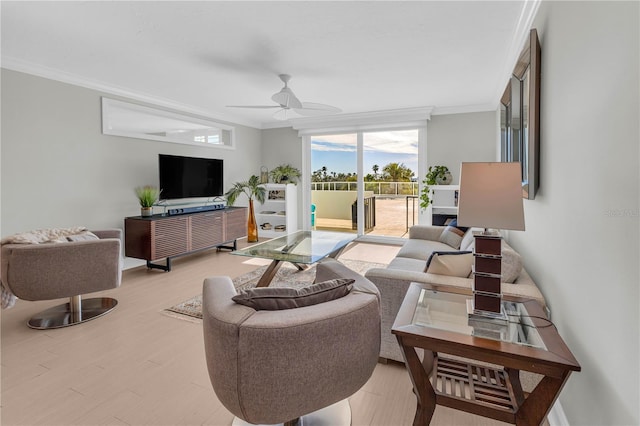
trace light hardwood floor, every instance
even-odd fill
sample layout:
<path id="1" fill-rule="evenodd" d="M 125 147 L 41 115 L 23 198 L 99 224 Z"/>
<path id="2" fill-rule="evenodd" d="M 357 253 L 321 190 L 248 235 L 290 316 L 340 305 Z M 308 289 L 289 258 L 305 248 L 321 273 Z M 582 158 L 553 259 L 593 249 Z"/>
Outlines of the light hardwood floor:
<path id="1" fill-rule="evenodd" d="M 201 323 L 177 319 L 163 314 L 164 309 L 200 293 L 203 279 L 215 275 L 239 276 L 256 268 L 255 264 L 243 263 L 248 259 L 213 250 L 173 260 L 173 272 L 152 271 L 142 267 L 125 271 L 121 288 L 101 293 L 119 300 L 116 310 L 106 316 L 78 326 L 48 331 L 31 330 L 25 325 L 28 317 L 62 301 L 36 302 L 19 301 L 15 307 L 2 312 L 1 381 L 2 425 L 230 425 L 233 417 L 218 401 L 210 384 L 205 364 Z M 409 377 L 403 365 L 394 364 L 378 364 L 370 381 L 351 398 L 353 425 L 411 425 L 416 405 Z M 431 424 L 439 425 L 499 425 L 503 423 L 438 407 Z M 393 257 L 398 247 L 357 244 L 342 256 L 379 262 Z"/>

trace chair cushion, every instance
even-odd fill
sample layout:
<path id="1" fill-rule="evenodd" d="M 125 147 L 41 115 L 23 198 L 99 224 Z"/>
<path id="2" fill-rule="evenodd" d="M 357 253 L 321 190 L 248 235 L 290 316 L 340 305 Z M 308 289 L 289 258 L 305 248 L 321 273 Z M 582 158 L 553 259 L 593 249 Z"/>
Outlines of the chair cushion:
<path id="1" fill-rule="evenodd" d="M 465 235 L 469 228 L 467 227 L 462 227 L 457 224 L 457 219 L 453 219 L 447 226 L 443 231 L 439 239 L 439 241 L 444 243 L 452 247 L 457 250 L 460 249 L 461 243 Z"/>
<path id="2" fill-rule="evenodd" d="M 337 299 L 346 296 L 351 290 L 355 281 L 354 279 L 339 278 L 310 285 L 302 288 L 268 287 L 255 288 L 244 290 L 239 294 L 231 298 L 235 302 L 252 308 L 256 310 L 278 310 L 298 308 L 322 303 Z"/>
<path id="3" fill-rule="evenodd" d="M 471 273 L 473 261 L 473 253 L 469 251 L 451 251 L 447 252 L 433 252 L 427 263 L 425 272 L 435 274 L 453 276 L 465 278 L 469 276 Z"/>

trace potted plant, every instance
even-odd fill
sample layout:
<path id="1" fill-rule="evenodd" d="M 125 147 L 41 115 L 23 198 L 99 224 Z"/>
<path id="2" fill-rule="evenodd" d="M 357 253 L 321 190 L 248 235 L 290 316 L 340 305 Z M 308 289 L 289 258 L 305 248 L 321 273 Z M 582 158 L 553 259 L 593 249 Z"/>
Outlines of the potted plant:
<path id="1" fill-rule="evenodd" d="M 435 185 L 449 185 L 452 181 L 452 176 L 447 166 L 429 166 L 428 172 L 422 182 L 423 186 L 420 195 L 420 206 L 423 210 L 427 208 L 432 201 L 429 196 L 430 191 L 428 186 Z"/>
<path id="2" fill-rule="evenodd" d="M 152 216 L 153 212 L 152 208 L 154 204 L 158 201 L 161 190 L 154 186 L 148 185 L 144 186 L 135 188 L 135 192 L 138 198 L 141 208 L 141 216 L 146 217 Z"/>
<path id="3" fill-rule="evenodd" d="M 235 182 L 225 195 L 229 205 L 233 205 L 237 199 L 241 194 L 245 194 L 249 201 L 249 213 L 247 225 L 247 242 L 258 242 L 258 229 L 255 217 L 253 202 L 254 198 L 260 203 L 264 203 L 266 194 L 266 190 L 264 186 L 261 186 L 259 177 L 253 174 L 247 181 Z"/>
<path id="4" fill-rule="evenodd" d="M 288 164 L 276 166 L 273 170 L 272 169 L 269 173 L 275 184 L 276 183 L 290 183 L 297 184 L 297 179 L 301 177 L 301 172 L 296 168 Z"/>
<path id="5" fill-rule="evenodd" d="M 427 173 L 426 178 L 429 182 L 429 185 L 435 185 L 433 184 L 443 185 L 447 185 L 451 183 L 453 179 L 451 174 L 447 166 L 430 166 Z"/>

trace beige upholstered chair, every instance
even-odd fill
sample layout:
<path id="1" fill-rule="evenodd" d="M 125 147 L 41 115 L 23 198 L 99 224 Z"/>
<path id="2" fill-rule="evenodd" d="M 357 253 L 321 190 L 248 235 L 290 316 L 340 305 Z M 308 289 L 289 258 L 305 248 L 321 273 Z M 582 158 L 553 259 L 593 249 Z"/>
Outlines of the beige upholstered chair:
<path id="1" fill-rule="evenodd" d="M 344 297 L 315 305 L 277 311 L 257 310 L 235 303 L 231 298 L 237 294 L 229 277 L 213 277 L 205 280 L 203 288 L 203 321 L 206 357 L 210 379 L 216 394 L 224 406 L 236 416 L 233 424 L 276 424 L 302 420 L 302 424 L 350 425 L 351 413 L 347 398 L 360 389 L 370 377 L 377 362 L 380 343 L 380 326 L 379 293 L 371 282 L 332 258 L 317 264 L 316 282 L 339 278 L 352 278 L 356 280 L 353 290 Z"/>
<path id="2" fill-rule="evenodd" d="M 100 239 L 59 243 L 35 244 L 3 244 L 2 249 L 2 282 L 20 299 L 32 301 L 49 300 L 69 297 L 71 302 L 51 308 L 36 315 L 28 321 L 29 327 L 40 329 L 58 328 L 78 324 L 95 318 L 105 314 L 113 309 L 117 303 L 115 299 L 103 297 L 82 300 L 81 295 L 115 288 L 120 285 L 121 275 L 121 229 L 91 231 Z"/>

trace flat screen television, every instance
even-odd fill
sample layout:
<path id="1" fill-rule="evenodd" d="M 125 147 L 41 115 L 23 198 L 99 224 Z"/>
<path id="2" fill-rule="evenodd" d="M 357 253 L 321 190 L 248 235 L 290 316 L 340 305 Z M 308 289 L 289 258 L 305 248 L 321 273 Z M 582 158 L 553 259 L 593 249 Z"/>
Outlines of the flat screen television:
<path id="1" fill-rule="evenodd" d="M 159 185 L 161 189 L 160 198 L 164 200 L 203 197 L 213 197 L 223 195 L 223 160 L 219 159 L 201 158 L 159 154 Z"/>

